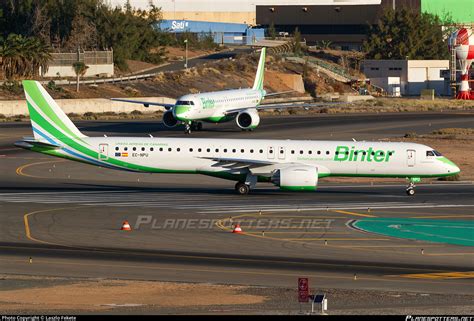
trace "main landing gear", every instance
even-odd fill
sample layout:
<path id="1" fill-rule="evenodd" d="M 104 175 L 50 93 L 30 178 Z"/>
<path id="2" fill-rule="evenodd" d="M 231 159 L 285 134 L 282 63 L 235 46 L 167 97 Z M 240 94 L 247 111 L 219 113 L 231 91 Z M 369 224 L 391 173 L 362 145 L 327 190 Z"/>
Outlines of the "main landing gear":
<path id="1" fill-rule="evenodd" d="M 250 186 L 246 184 L 241 182 L 237 182 L 235 186 L 235 189 L 238 194 L 243 195 L 247 195 L 250 191 Z"/>
<path id="2" fill-rule="evenodd" d="M 185 129 L 184 133 L 187 134 L 189 134 L 193 131 L 201 131 L 203 127 L 203 126 L 202 122 L 188 122 L 190 123 L 185 123 Z"/>
<path id="3" fill-rule="evenodd" d="M 235 189 L 238 194 L 242 195 L 246 195 L 250 192 L 251 188 L 255 188 L 256 185 L 258 180 L 258 177 L 249 173 L 248 173 L 246 177 L 245 182 L 237 182 L 235 186 Z"/>

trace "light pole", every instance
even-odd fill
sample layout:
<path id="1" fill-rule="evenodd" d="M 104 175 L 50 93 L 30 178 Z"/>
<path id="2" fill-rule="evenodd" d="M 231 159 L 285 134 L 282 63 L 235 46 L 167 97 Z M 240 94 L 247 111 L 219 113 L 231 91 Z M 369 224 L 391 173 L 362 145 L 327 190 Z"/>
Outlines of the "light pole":
<path id="1" fill-rule="evenodd" d="M 184 66 L 187 70 L 188 66 L 188 40 L 186 39 L 184 40 L 185 46 L 185 62 Z"/>

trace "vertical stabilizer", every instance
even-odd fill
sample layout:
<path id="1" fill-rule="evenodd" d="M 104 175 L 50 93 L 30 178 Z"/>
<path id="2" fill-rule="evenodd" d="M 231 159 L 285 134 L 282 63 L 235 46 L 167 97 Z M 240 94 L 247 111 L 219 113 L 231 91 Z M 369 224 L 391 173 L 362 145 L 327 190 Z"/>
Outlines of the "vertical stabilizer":
<path id="1" fill-rule="evenodd" d="M 51 140 L 56 141 L 64 137 L 75 138 L 82 138 L 87 136 L 82 134 L 48 93 L 39 82 L 31 80 L 26 80 L 22 82 L 26 98 L 29 113 L 35 139 L 44 141 L 45 140 Z"/>
<path id="2" fill-rule="evenodd" d="M 264 46 L 261 50 L 261 53 L 258 66 L 256 75 L 252 89 L 257 90 L 262 90 L 263 88 L 264 75 L 265 63 L 266 49 Z"/>

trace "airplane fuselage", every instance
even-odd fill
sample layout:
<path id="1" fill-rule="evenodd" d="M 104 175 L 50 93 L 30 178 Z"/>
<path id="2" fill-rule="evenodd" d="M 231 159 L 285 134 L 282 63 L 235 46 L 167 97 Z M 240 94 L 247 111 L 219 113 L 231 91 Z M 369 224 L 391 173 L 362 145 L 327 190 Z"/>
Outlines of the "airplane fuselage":
<path id="1" fill-rule="evenodd" d="M 63 157 L 101 166 L 122 170 L 156 173 L 197 173 L 232 179 L 251 173 L 259 177 L 259 182 L 270 179 L 273 171 L 279 169 L 283 166 L 306 165 L 316 168 L 317 177 L 340 176 L 418 178 L 448 176 L 458 173 L 460 169 L 445 157 L 433 155 L 433 148 L 420 144 L 410 143 L 327 141 L 222 139 L 151 138 L 115 137 L 88 137 L 76 142 L 75 153 L 62 149 L 56 149 L 42 152 L 56 156 Z M 252 168 L 237 168 L 220 163 L 219 159 L 230 159 L 253 162 L 268 162 L 268 164 Z M 55 141 L 56 145 L 62 141 Z"/>
<path id="2" fill-rule="evenodd" d="M 184 95 L 178 99 L 173 110 L 173 114 L 175 118 L 183 122 L 190 121 L 202 121 L 218 123 L 233 120 L 237 114 L 228 114 L 229 109 L 253 108 L 259 105 L 265 96 L 265 91 L 256 89 L 247 88 L 245 89 L 239 89 Z"/>

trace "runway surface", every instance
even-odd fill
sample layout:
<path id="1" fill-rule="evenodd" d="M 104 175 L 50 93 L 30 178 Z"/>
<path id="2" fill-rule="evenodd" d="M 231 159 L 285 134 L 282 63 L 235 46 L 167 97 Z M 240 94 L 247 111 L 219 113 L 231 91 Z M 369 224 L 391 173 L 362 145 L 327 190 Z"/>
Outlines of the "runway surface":
<path id="1" fill-rule="evenodd" d="M 40 155 L 12 147 L 12 143 L 23 136 L 32 135 L 29 123 L 0 123 L 0 265 L 2 273 L 202 282 L 294 287 L 298 277 L 309 277 L 316 286 L 355 289 L 359 288 L 442 293 L 474 293 L 474 252 L 472 247 L 449 243 L 433 243 L 367 232 L 354 227 L 354 223 L 369 219 L 389 218 L 458 222 L 472 222 L 474 215 L 474 185 L 470 182 L 457 183 L 437 182 L 418 186 L 416 197 L 407 197 L 404 192 L 405 182 L 376 184 L 364 183 L 322 183 L 317 193 L 288 193 L 267 185 L 259 187 L 246 197 L 235 195 L 232 182 L 203 176 L 138 174 L 113 171 Z M 454 127 L 473 127 L 474 113 L 421 113 L 417 114 L 397 114 L 291 117 L 265 117 L 256 132 L 242 133 L 233 124 L 207 125 L 205 131 L 192 134 L 197 137 L 289 138 L 294 139 L 372 139 L 401 137 L 406 132 L 427 133 L 439 128 Z M 182 137 L 181 129 L 166 130 L 156 121 L 76 122 L 87 135 L 175 136 Z M 119 231 L 125 218 L 132 226 L 133 232 Z M 232 225 L 240 222 L 244 234 L 231 233 Z M 474 233 L 461 236 L 474 239 Z"/>

